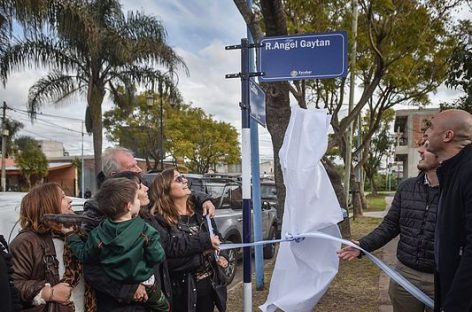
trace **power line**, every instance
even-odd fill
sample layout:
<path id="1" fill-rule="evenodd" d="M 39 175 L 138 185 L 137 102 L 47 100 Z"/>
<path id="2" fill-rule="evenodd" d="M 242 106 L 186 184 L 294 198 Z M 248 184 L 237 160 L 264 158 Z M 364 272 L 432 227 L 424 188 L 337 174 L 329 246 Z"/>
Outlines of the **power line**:
<path id="1" fill-rule="evenodd" d="M 44 136 L 31 131 L 23 129 L 20 130 L 23 132 L 25 132 L 33 135 L 37 137 L 39 137 L 43 139 L 49 140 L 53 140 L 52 139 L 51 137 L 46 137 Z"/>
<path id="2" fill-rule="evenodd" d="M 30 120 L 26 117 L 22 116 L 15 116 L 15 118 L 19 120 L 28 122 Z M 53 126 L 41 120 L 37 120 L 43 122 L 46 124 L 42 124 L 39 126 L 53 127 Z M 82 133 L 78 131 L 72 130 L 72 132 L 76 133 L 81 135 Z M 62 128 L 64 127 L 62 127 L 55 125 L 54 124 L 54 128 L 58 128 L 58 127 Z M 65 128 L 64 129 L 70 130 L 71 129 Z M 23 130 L 25 129 L 20 129 Z"/>
<path id="3" fill-rule="evenodd" d="M 72 117 L 56 115 L 39 112 L 36 112 L 36 115 L 40 115 L 49 117 L 53 117 L 67 119 L 84 122 L 84 120 L 76 118 L 72 118 Z M 13 108 L 7 107 L 7 109 L 15 110 L 23 112 L 28 114 L 29 115 L 33 112 L 30 110 L 24 110 L 16 108 Z"/>
<path id="4" fill-rule="evenodd" d="M 78 133 L 82 135 L 83 133 L 83 132 L 72 129 L 65 127 L 59 125 L 48 121 L 46 121 L 42 119 L 36 118 L 35 120 L 39 121 L 46 124 L 56 127 L 64 129 L 69 131 Z M 21 114 L 27 114 L 27 112 L 19 110 L 18 110 L 12 108 L 8 108 L 15 112 Z"/>

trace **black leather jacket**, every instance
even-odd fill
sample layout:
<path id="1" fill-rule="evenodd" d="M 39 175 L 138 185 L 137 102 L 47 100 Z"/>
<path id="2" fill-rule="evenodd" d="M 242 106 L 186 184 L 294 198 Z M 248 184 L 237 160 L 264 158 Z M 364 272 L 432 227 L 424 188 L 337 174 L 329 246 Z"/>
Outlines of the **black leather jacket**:
<path id="1" fill-rule="evenodd" d="M 2 304 L 2 311 L 9 312 L 20 311 L 21 305 L 18 293 L 11 283 L 10 273 L 11 269 L 11 255 L 8 250 L 8 246 L 3 236 L 4 235 L 0 235 L 0 301 Z"/>
<path id="2" fill-rule="evenodd" d="M 187 229 L 179 224 L 175 225 L 170 225 L 157 214 L 156 219 L 162 228 L 161 238 L 161 242 L 166 253 L 173 293 L 172 302 L 186 302 L 187 312 L 196 312 L 195 307 L 197 299 L 195 272 L 203 266 L 204 260 L 203 252 L 212 248 L 210 237 L 206 221 L 198 208 L 196 214 L 197 221 L 200 226 L 201 230 L 198 235 L 194 235 Z M 224 275 L 222 276 L 221 271 L 218 267 L 214 258 L 209 256 L 211 266 L 213 271 L 212 281 L 215 292 L 215 301 L 219 310 L 225 312 L 226 304 L 226 284 Z M 212 226 L 218 236 L 216 225 L 213 220 Z M 216 283 L 220 287 L 215 287 Z"/>

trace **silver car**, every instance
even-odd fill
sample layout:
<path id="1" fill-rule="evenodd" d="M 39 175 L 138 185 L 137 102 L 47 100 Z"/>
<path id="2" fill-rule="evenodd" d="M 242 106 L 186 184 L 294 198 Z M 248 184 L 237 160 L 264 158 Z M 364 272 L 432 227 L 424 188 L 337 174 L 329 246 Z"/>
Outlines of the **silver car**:
<path id="1" fill-rule="evenodd" d="M 216 212 L 215 221 L 219 231 L 223 237 L 226 243 L 238 243 L 242 242 L 242 190 L 240 182 L 229 182 L 222 187 L 221 196 L 214 198 L 213 201 L 216 207 Z M 277 212 L 275 208 L 267 201 L 262 200 L 262 236 L 263 240 L 268 240 L 275 239 L 278 231 Z M 230 264 L 226 270 L 228 283 L 232 281 L 235 273 L 236 263 L 240 256 L 240 250 L 229 250 L 227 255 Z M 269 259 L 273 257 L 275 253 L 275 244 L 268 244 L 263 247 L 263 255 L 265 259 Z"/>

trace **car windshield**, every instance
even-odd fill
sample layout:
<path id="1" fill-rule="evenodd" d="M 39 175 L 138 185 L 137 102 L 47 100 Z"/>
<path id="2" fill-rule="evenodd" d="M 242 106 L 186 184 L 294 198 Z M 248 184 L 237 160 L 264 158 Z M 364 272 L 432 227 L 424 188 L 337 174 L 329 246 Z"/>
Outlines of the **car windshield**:
<path id="1" fill-rule="evenodd" d="M 261 197 L 267 199 L 276 199 L 277 197 L 275 184 L 262 184 L 261 187 Z"/>
<path id="2" fill-rule="evenodd" d="M 215 198 L 222 196 L 223 191 L 225 186 L 225 184 L 217 183 L 208 183 L 206 186 L 206 190 L 210 197 Z"/>

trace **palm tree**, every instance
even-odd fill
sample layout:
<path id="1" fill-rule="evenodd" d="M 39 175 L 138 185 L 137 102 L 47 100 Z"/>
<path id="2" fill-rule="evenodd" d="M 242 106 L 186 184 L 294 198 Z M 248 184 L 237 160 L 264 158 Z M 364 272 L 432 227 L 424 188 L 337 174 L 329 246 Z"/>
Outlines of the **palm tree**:
<path id="1" fill-rule="evenodd" d="M 48 17 L 53 17 L 52 12 L 49 8 L 53 8 L 52 4 L 52 0 L 0 0 L 0 53 L 4 52 L 7 48 L 10 42 L 12 35 L 13 18 L 24 27 L 25 31 L 35 31 L 41 28 L 44 22 L 48 20 Z"/>
<path id="2" fill-rule="evenodd" d="M 162 72 L 173 72 L 179 67 L 188 71 L 182 59 L 167 45 L 165 29 L 157 18 L 138 12 L 130 12 L 125 16 L 118 0 L 91 0 L 57 1 L 49 0 L 54 3 L 52 34 L 32 34 L 22 41 L 8 48 L 1 59 L 0 77 L 5 81 L 9 71 L 32 66 L 50 66 L 50 73 L 36 82 L 30 89 L 28 103 L 33 117 L 41 105 L 52 101 L 56 103 L 78 92 L 87 96 L 87 108 L 85 114 L 87 131 L 93 134 L 95 161 L 95 171 L 97 175 L 101 168 L 102 132 L 102 103 L 107 91 L 114 98 L 119 97 L 118 93 L 121 85 L 128 91 L 134 90 L 136 84 L 154 87 L 154 83 L 165 84 L 167 88 L 173 86 L 169 75 Z M 121 105 L 128 105 L 131 101 L 121 101 Z"/>

